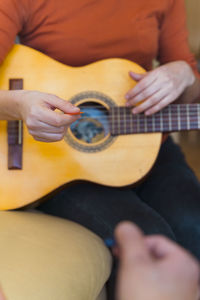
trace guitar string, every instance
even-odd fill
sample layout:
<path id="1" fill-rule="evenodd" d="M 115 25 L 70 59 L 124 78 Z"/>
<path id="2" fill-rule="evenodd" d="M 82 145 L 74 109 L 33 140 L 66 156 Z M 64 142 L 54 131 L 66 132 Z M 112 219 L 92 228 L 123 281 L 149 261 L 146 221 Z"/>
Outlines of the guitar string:
<path id="1" fill-rule="evenodd" d="M 152 116 L 144 116 L 144 115 L 137 117 L 137 115 L 129 116 L 126 115 L 125 120 L 123 115 L 116 115 L 112 116 L 81 116 L 81 118 L 77 120 L 92 119 L 101 121 L 104 123 L 106 123 L 106 121 L 114 121 L 118 122 L 119 119 L 121 119 L 120 121 L 126 122 L 127 121 L 133 121 L 137 120 L 146 122 L 150 122 L 149 123 L 153 121 L 155 123 L 160 123 L 161 120 L 163 120 L 163 122 L 170 123 L 177 122 L 179 118 L 179 120 L 182 122 L 180 123 L 187 122 L 187 116 L 182 116 L 178 118 L 172 116 L 170 121 L 168 116 L 164 116 L 160 117 L 159 116 L 152 118 L 150 117 Z M 194 121 L 199 119 L 197 115 L 193 115 L 192 117 L 190 114 L 190 122 Z"/>
<path id="2" fill-rule="evenodd" d="M 190 110 L 187 111 L 187 110 L 180 109 L 180 110 L 178 113 L 177 110 L 171 110 L 171 112 L 170 112 L 167 110 L 163 110 L 162 109 L 162 113 L 167 114 L 179 114 L 179 112 L 182 113 L 190 114 L 191 113 L 195 113 L 199 114 L 197 110 L 196 109 Z M 131 114 L 131 109 L 125 109 L 127 110 L 121 109 L 116 110 L 118 109 L 114 110 L 114 112 L 115 113 L 120 113 L 118 112 L 124 113 L 124 112 L 128 113 L 130 112 Z M 96 110 L 101 111 L 99 110 L 107 112 L 111 111 L 113 114 L 112 110 L 113 112 L 113 110 L 99 109 Z M 161 111 L 159 111 L 154 114 L 159 114 Z"/>
<path id="3" fill-rule="evenodd" d="M 198 124 L 198 120 L 196 119 L 192 119 L 189 125 L 190 125 L 188 129 L 188 122 L 186 121 L 182 121 L 180 125 L 180 130 L 182 129 L 186 129 L 191 130 L 200 129 Z M 124 127 L 128 128 L 131 124 L 137 123 L 133 121 L 137 121 L 136 119 L 134 120 L 130 119 L 125 122 L 123 121 L 125 120 L 120 120 L 120 121 L 120 125 L 118 120 L 116 120 L 112 121 L 112 125 L 118 128 L 120 127 Z M 169 126 L 171 123 L 173 131 L 174 130 L 177 130 L 177 132 L 179 128 L 177 128 L 179 123 L 164 121 L 162 125 L 164 127 L 168 127 L 166 128 L 162 128 L 165 130 L 169 130 Z M 145 126 L 145 124 L 147 125 L 148 129 L 148 130 L 152 130 L 153 123 L 150 120 L 144 121 L 144 118 L 142 123 L 140 120 L 140 129 Z M 155 129 L 158 130 L 162 127 L 161 126 L 160 121 L 156 122 L 154 122 Z M 12 129 L 14 130 L 9 130 L 9 134 L 18 134 L 18 130 Z M 109 125 L 109 123 L 104 121 L 103 122 L 99 122 L 103 125 Z M 194 126 L 195 126 L 195 128 L 191 128 Z M 173 127 L 174 125 L 174 129 Z M 193 122 L 195 123 L 192 123 Z"/>
<path id="4" fill-rule="evenodd" d="M 179 106 L 180 108 L 183 107 L 187 107 L 187 106 L 191 107 L 195 107 L 200 106 L 200 103 L 179 103 L 181 104 L 175 103 L 171 103 L 167 106 L 165 107 L 166 109 L 169 105 L 170 107 L 175 107 Z M 98 103 L 94 105 L 90 105 L 91 101 L 87 101 L 89 102 L 86 102 L 82 104 L 80 102 L 79 106 L 84 107 L 101 107 L 107 109 L 107 106 L 102 105 L 104 104 Z M 128 107 L 123 105 L 120 105 L 116 106 L 111 106 L 111 108 L 123 107 L 127 107 L 128 109 Z"/>
<path id="5" fill-rule="evenodd" d="M 170 123 L 178 121 L 179 118 L 181 122 L 186 122 L 187 120 L 187 115 L 178 117 L 172 115 L 170 121 L 168 115 L 156 115 L 158 116 L 152 115 L 155 117 L 150 116 L 140 115 L 126 115 L 125 119 L 124 116 L 119 114 L 116 114 L 112 116 L 111 115 L 105 116 L 90 116 L 92 115 L 86 116 L 81 116 L 81 118 L 77 120 L 88 119 L 101 120 L 104 122 L 108 120 L 113 120 L 117 119 L 117 121 L 122 118 L 121 122 L 122 121 L 125 122 L 130 119 L 130 120 L 134 121 L 138 119 L 139 119 L 139 121 L 151 122 L 153 121 L 159 123 L 162 119 L 165 123 L 166 122 Z M 198 115 L 194 114 L 193 115 L 189 115 L 190 119 L 190 121 L 198 120 L 199 119 Z M 16 124 L 16 128 L 15 126 L 9 128 L 8 130 L 16 129 L 17 128 L 18 130 L 18 126 Z"/>
<path id="6" fill-rule="evenodd" d="M 113 106 L 108 108 L 104 106 L 99 104 L 100 105 L 81 105 L 81 104 L 78 106 L 76 107 L 83 108 L 96 108 L 100 109 L 107 110 L 111 108 L 111 109 L 115 108 L 114 109 L 118 108 L 122 109 L 126 108 L 127 109 L 131 108 L 131 107 L 120 105 L 122 106 Z M 171 104 L 162 109 L 162 110 L 166 110 L 168 107 L 172 108 L 176 109 L 175 108 L 179 107 L 181 109 L 187 109 L 188 106 L 191 109 L 198 108 L 200 105 L 200 104 L 196 103 L 193 104 Z"/>
<path id="7" fill-rule="evenodd" d="M 170 121 L 168 117 L 166 118 L 154 118 L 154 121 L 153 118 L 145 117 L 139 117 L 139 118 L 132 116 L 134 117 L 129 116 L 125 118 L 125 121 L 123 116 L 114 116 L 114 118 L 109 116 L 105 117 L 95 117 L 91 118 L 91 116 L 87 117 L 83 117 L 83 115 L 79 120 L 83 120 L 83 119 L 87 120 L 88 119 L 92 119 L 102 121 L 100 122 L 104 124 L 108 123 L 105 121 L 112 121 L 118 123 L 118 122 L 120 118 L 118 117 L 122 117 L 122 119 L 120 121 L 124 123 L 127 122 L 133 122 L 138 120 L 141 122 L 143 122 L 151 124 L 153 120 L 154 124 L 160 124 L 160 121 L 163 120 L 166 124 L 175 123 L 179 120 L 178 119 L 172 117 Z M 198 121 L 198 117 L 197 116 L 194 116 L 190 117 L 190 123 L 196 121 L 196 122 Z M 187 123 L 187 119 L 182 117 L 180 118 L 181 124 Z M 14 128 L 9 128 L 9 132 L 13 130 L 18 130 L 18 127 L 12 127 Z"/>
<path id="8" fill-rule="evenodd" d="M 198 115 L 200 115 L 200 114 L 197 110 L 197 109 L 188 110 L 180 109 L 179 111 L 175 110 L 167 111 L 169 110 L 162 110 L 157 112 L 151 115 L 153 115 L 158 114 L 162 112 L 162 113 L 167 115 L 170 114 L 185 114 L 189 115 L 195 113 Z M 132 109 L 135 109 L 133 108 L 129 109 L 118 109 L 112 110 L 114 109 L 109 110 L 103 109 L 97 109 L 97 111 L 99 111 L 107 113 L 111 112 L 112 113 L 132 113 Z M 83 113 L 87 113 L 87 111 L 83 111 Z M 137 114 L 141 114 L 143 113 L 139 113 Z M 80 110 L 81 112 L 81 107 Z"/>
<path id="9" fill-rule="evenodd" d="M 170 116 L 176 118 L 180 118 L 189 116 L 200 116 L 199 112 L 195 109 L 197 108 L 195 107 L 191 110 L 180 109 L 179 111 L 175 110 L 176 111 L 172 110 L 170 111 L 166 109 L 164 110 L 159 111 L 154 114 L 148 116 L 143 113 L 134 114 L 131 112 L 131 108 L 130 110 L 126 108 L 126 110 L 122 109 L 124 108 L 118 107 L 121 109 L 117 109 L 117 107 L 114 111 L 112 110 L 107 110 L 103 108 L 101 110 L 105 111 L 108 115 L 109 116 L 113 116 L 117 115 L 117 116 L 122 114 L 128 116 L 132 114 L 133 116 L 137 116 L 137 115 L 141 116 L 145 116 L 146 118 L 151 117 L 156 117 L 161 115 L 161 112 L 163 117 L 168 117 Z M 82 113 L 86 113 L 88 112 L 84 112 Z M 81 116 L 84 117 L 84 116 L 85 115 Z M 102 117 L 104 117 L 103 115 Z M 89 115 L 89 112 L 88 113 Z M 110 112 L 112 113 L 109 113 Z"/>

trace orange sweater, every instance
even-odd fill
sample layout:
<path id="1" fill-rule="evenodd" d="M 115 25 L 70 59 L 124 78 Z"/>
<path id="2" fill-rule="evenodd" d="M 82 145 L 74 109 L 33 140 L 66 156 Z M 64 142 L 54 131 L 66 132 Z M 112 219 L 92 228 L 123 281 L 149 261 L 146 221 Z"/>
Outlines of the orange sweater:
<path id="1" fill-rule="evenodd" d="M 0 0 L 0 61 L 2 61 L 14 42 L 16 34 L 19 34 L 22 43 L 38 50 L 39 50 L 57 60 L 69 65 L 78 66 L 87 64 L 103 58 L 120 57 L 129 59 L 141 65 L 147 70 L 152 69 L 152 60 L 156 58 L 163 64 L 171 61 L 180 60 L 185 60 L 190 64 L 195 72 L 197 72 L 195 59 L 189 50 L 187 40 L 187 31 L 185 25 L 185 19 L 184 0 L 100 0 L 102 1 L 93 0 Z"/>

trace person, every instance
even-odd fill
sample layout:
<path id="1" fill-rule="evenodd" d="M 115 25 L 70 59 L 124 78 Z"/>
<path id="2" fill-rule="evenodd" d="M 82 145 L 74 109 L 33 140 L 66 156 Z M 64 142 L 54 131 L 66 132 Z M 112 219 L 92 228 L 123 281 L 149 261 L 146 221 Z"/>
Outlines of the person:
<path id="1" fill-rule="evenodd" d="M 186 251 L 179 246 L 162 236 L 151 236 L 145 237 L 140 229 L 132 223 L 128 222 L 123 222 L 118 224 L 115 230 L 115 239 L 117 243 L 113 249 L 113 251 L 120 261 L 118 273 L 118 281 L 116 287 L 116 292 L 115 299 L 118 300 L 158 300 L 162 299 L 169 300 L 198 300 L 200 295 L 200 287 L 199 283 L 200 275 L 200 267 L 198 261 L 194 258 Z M 4 296 L 0 293 L 0 300 L 5 300 Z"/>
<path id="2" fill-rule="evenodd" d="M 5 300 L 5 298 L 1 291 L 0 292 L 0 300 Z"/>
<path id="3" fill-rule="evenodd" d="M 139 83 L 124 96 L 124 104 L 132 108 L 134 114 L 140 113 L 151 114 L 176 101 L 187 103 L 198 101 L 200 94 L 200 82 L 195 60 L 188 47 L 185 20 L 184 0 L 143 0 L 139 1 L 125 0 L 104 0 L 100 1 L 88 0 L 83 1 L 41 0 L 0 0 L 0 61 L 3 61 L 6 55 L 11 48 L 18 33 L 21 43 L 38 50 L 65 64 L 73 66 L 82 66 L 104 58 L 119 57 L 134 61 L 146 69 L 147 73 L 143 75 L 130 72 L 130 76 Z M 90 183 L 77 183 L 59 192 L 37 208 L 43 212 L 72 220 L 85 226 L 103 238 L 111 236 L 116 225 L 124 219 L 132 221 L 138 224 L 146 234 L 163 234 L 176 241 L 200 258 L 200 244 L 196 242 L 200 237 L 200 184 L 193 172 L 188 166 L 180 149 L 169 137 L 162 145 L 160 152 L 153 170 L 146 180 L 134 188 L 120 189 L 102 186 Z M 20 119 L 24 121 L 31 135 L 37 140 L 45 142 L 54 142 L 63 138 L 69 125 L 79 117 L 66 114 L 79 110 L 57 96 L 37 91 L 0 91 L 0 119 L 9 120 Z M 116 273 L 115 267 L 108 287 L 109 299 L 112 299 L 114 278 Z M 156 57 L 160 64 L 158 68 L 152 70 L 152 62 Z M 67 113 L 59 114 L 55 108 Z M 145 99 L 138 107 L 134 105 Z"/>
<path id="4" fill-rule="evenodd" d="M 114 251 L 120 261 L 118 276 L 118 280 L 116 292 L 116 300 L 144 300 L 149 299 L 158 300 L 162 299 L 169 300 L 198 300 L 200 296 L 200 286 L 199 282 L 200 276 L 200 267 L 199 262 L 186 251 L 179 246 L 163 236 L 144 236 L 142 232 L 135 224 L 128 222 L 123 222 L 118 224 L 115 231 L 115 239 L 117 243 L 113 251 Z"/>

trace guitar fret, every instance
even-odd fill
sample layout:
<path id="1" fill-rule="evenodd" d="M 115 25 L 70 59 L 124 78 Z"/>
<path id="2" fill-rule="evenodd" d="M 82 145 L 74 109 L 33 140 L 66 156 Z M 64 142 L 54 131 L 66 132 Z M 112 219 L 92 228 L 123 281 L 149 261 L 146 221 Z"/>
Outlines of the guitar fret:
<path id="1" fill-rule="evenodd" d="M 115 120 L 114 115 L 114 107 L 112 107 L 111 110 L 111 131 L 114 135 L 115 130 L 114 123 L 114 118 Z"/>
<path id="2" fill-rule="evenodd" d="M 180 107 L 181 106 L 177 105 L 177 111 L 178 125 L 178 131 L 182 130 L 181 129 L 180 116 Z"/>
<path id="3" fill-rule="evenodd" d="M 18 125 L 18 144 L 21 145 L 22 143 L 22 135 L 23 125 L 22 120 L 17 121 L 19 122 Z"/>
<path id="4" fill-rule="evenodd" d="M 147 123 L 147 118 L 144 114 L 144 131 L 147 132 L 148 132 Z"/>
<path id="5" fill-rule="evenodd" d="M 164 132 L 169 132 L 169 109 L 167 106 L 165 109 L 164 107 L 163 114 L 163 120 L 164 128 Z"/>
<path id="6" fill-rule="evenodd" d="M 175 104 L 171 107 L 172 115 L 172 131 L 177 131 L 178 129 L 178 109 L 176 104 Z"/>
<path id="7" fill-rule="evenodd" d="M 130 127 L 131 133 L 135 132 L 133 130 L 133 114 L 130 110 Z"/>
<path id="8" fill-rule="evenodd" d="M 155 115 L 153 113 L 152 118 L 152 131 L 155 132 Z"/>
<path id="9" fill-rule="evenodd" d="M 190 105 L 186 104 L 186 111 L 187 125 L 187 129 L 190 130 L 190 124 L 189 111 L 189 106 Z"/>
<path id="10" fill-rule="evenodd" d="M 182 130 L 186 130 L 187 128 L 187 108 L 186 104 L 183 104 L 183 106 L 181 112 L 181 128 Z"/>
<path id="11" fill-rule="evenodd" d="M 200 104 L 197 104 L 197 115 L 198 125 L 198 129 L 200 129 Z"/>
<path id="12" fill-rule="evenodd" d="M 172 123 L 171 112 L 171 106 L 168 106 L 168 114 L 169 128 L 170 133 L 172 130 L 172 125 L 171 121 Z"/>
<path id="13" fill-rule="evenodd" d="M 141 132 L 140 131 L 140 121 L 139 114 L 136 114 L 136 120 L 137 124 L 136 122 L 137 129 L 137 133 Z"/>
<path id="14" fill-rule="evenodd" d="M 147 116 L 146 119 L 147 117 L 147 132 L 152 132 L 153 125 L 152 124 L 153 121 L 151 116 Z"/>
<path id="15" fill-rule="evenodd" d="M 120 131 L 120 107 L 117 108 L 117 112 L 118 126 L 118 136 L 121 132 Z"/>
<path id="16" fill-rule="evenodd" d="M 128 133 L 127 132 L 126 125 L 126 107 L 123 108 L 124 122 L 124 134 Z"/>
<path id="17" fill-rule="evenodd" d="M 172 124 L 171 128 L 172 126 L 172 131 L 177 131 L 178 127 L 178 123 L 177 112 L 177 105 L 175 104 L 171 106 L 172 119 L 171 124 Z"/>
<path id="18" fill-rule="evenodd" d="M 162 133 L 163 131 L 163 118 L 162 109 L 160 112 L 160 129 Z"/>

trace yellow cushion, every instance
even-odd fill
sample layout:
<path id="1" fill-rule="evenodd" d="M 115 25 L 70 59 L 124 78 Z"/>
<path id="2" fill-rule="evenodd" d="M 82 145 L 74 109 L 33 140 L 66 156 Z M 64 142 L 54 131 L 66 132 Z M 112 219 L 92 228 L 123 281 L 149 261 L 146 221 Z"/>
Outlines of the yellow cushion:
<path id="1" fill-rule="evenodd" d="M 102 290 L 109 276 L 111 268 L 111 256 L 101 239 L 91 232 L 78 224 L 65 220 L 45 215 L 26 212 L 0 212 L 0 284 L 8 300 L 90 300 L 105 299 L 105 294 Z"/>

